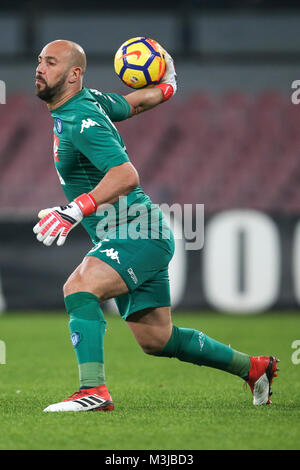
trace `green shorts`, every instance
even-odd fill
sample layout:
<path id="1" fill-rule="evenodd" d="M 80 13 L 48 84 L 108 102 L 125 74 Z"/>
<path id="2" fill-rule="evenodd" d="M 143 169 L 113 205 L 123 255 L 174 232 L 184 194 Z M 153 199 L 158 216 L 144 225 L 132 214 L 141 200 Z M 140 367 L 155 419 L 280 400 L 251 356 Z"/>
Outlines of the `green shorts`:
<path id="1" fill-rule="evenodd" d="M 165 306 L 171 306 L 168 270 L 168 265 L 172 258 L 174 251 L 174 238 L 170 231 L 170 239 L 145 239 L 139 238 L 135 240 L 131 239 L 113 239 L 105 238 L 86 254 L 89 256 L 95 256 L 108 264 L 118 272 L 128 287 L 129 293 L 118 296 L 115 300 L 121 316 L 125 320 L 133 313 L 146 308 Z"/>

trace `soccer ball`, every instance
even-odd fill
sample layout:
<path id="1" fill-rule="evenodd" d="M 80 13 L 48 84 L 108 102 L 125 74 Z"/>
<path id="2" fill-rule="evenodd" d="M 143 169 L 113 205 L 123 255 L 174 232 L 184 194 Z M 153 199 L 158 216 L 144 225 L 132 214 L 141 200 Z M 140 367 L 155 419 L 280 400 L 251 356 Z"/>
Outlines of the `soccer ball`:
<path id="1" fill-rule="evenodd" d="M 165 72 L 165 67 L 164 50 L 155 40 L 143 37 L 135 37 L 123 43 L 115 54 L 114 63 L 115 72 L 126 85 L 135 89 L 148 87 L 152 87 L 158 84 Z"/>

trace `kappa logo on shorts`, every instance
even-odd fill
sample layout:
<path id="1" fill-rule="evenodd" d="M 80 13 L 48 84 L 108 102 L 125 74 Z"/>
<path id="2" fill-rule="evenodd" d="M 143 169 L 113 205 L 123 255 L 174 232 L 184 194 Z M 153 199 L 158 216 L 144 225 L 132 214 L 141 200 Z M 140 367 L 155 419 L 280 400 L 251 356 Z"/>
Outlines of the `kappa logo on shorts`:
<path id="1" fill-rule="evenodd" d="M 95 252 L 96 251 L 102 246 L 103 242 L 111 241 L 107 238 L 106 238 L 104 239 L 103 239 L 95 245 L 95 247 L 90 250 L 89 253 Z"/>
<path id="2" fill-rule="evenodd" d="M 114 248 L 109 248 L 111 249 L 100 250 L 100 252 L 105 252 L 107 256 L 114 260 L 117 260 L 118 264 L 120 264 L 119 256 L 117 255 L 119 255 L 118 251 L 115 251 Z"/>

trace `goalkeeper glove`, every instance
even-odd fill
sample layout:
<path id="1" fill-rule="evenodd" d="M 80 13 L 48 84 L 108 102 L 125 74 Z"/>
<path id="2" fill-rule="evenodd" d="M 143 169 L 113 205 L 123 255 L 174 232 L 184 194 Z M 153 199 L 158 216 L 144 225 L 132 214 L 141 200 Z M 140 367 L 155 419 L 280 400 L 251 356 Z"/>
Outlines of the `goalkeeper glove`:
<path id="1" fill-rule="evenodd" d="M 163 101 L 165 101 L 169 99 L 176 93 L 177 89 L 177 76 L 174 64 L 174 62 L 171 56 L 165 51 L 165 57 L 166 69 L 164 74 L 160 82 L 156 87 L 160 88 L 162 90 L 163 94 Z"/>
<path id="2" fill-rule="evenodd" d="M 65 206 L 60 206 L 41 210 L 38 215 L 41 220 L 34 226 L 33 231 L 37 236 L 37 240 L 44 243 L 44 245 L 49 246 L 57 239 L 57 245 L 62 246 L 65 242 L 66 238 L 71 230 L 79 224 L 83 218 L 93 213 L 97 210 L 97 205 L 95 200 L 91 194 L 83 194 L 76 198 L 69 204 Z"/>

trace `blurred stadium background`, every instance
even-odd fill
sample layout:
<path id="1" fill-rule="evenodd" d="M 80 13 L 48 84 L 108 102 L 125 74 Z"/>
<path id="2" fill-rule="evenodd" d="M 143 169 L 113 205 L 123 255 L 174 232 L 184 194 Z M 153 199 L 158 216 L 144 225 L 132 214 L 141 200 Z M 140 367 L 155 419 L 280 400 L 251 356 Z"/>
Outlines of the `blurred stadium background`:
<path id="1" fill-rule="evenodd" d="M 185 250 L 183 240 L 177 242 L 177 251 L 171 269 L 173 306 L 178 309 L 213 309 L 222 312 L 256 313 L 272 309 L 299 309 L 300 294 L 300 107 L 291 102 L 292 83 L 300 77 L 300 6 L 298 1 L 230 0 L 188 0 L 156 2 L 99 2 L 87 0 L 80 2 L 61 2 L 11 1 L 0 6 L 0 79 L 6 84 L 6 103 L 0 106 L 0 310 L 63 308 L 61 285 L 90 248 L 89 239 L 82 229 L 75 230 L 64 248 L 45 248 L 36 242 L 32 229 L 39 209 L 65 202 L 52 159 L 52 121 L 45 105 L 34 96 L 34 78 L 37 54 L 46 43 L 61 38 L 74 40 L 84 47 L 89 62 L 84 86 L 125 94 L 129 91 L 114 74 L 113 57 L 120 44 L 129 38 L 141 35 L 153 37 L 174 56 L 180 88 L 174 99 L 150 112 L 117 125 L 126 143 L 131 159 L 139 171 L 143 188 L 156 203 L 205 204 L 205 242 L 202 251 Z"/>

